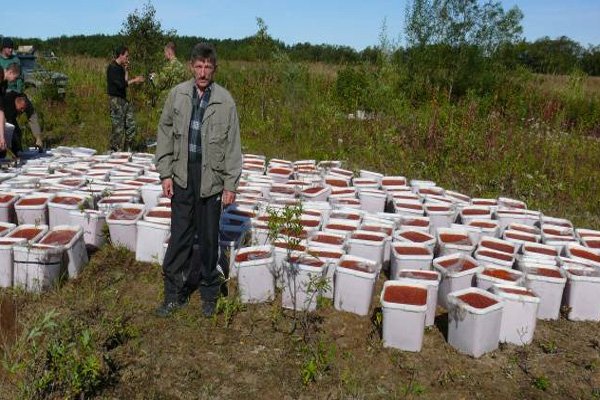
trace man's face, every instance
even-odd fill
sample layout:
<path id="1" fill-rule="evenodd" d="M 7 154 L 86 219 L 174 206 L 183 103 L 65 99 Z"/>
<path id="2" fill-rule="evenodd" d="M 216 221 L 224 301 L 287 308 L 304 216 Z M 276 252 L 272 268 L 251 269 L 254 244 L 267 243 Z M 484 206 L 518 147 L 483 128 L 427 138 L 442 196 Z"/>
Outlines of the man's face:
<path id="1" fill-rule="evenodd" d="M 129 60 L 129 53 L 130 52 L 126 51 L 125 52 L 117 57 L 116 62 L 120 65 L 124 65 L 128 64 Z"/>
<path id="2" fill-rule="evenodd" d="M 13 49 L 9 47 L 4 47 L 3 49 L 2 47 L 1 53 L 4 58 L 7 58 L 11 56 L 12 54 Z"/>
<path id="3" fill-rule="evenodd" d="M 25 111 L 26 107 L 26 102 L 24 98 L 20 97 L 19 97 L 15 99 L 15 107 L 18 113 L 21 113 Z"/>
<path id="4" fill-rule="evenodd" d="M 210 60 L 196 60 L 191 63 L 191 68 L 194 75 L 196 86 L 203 92 L 210 84 L 212 82 L 216 67 Z"/>
<path id="5" fill-rule="evenodd" d="M 17 74 L 11 70 L 6 70 L 4 71 L 5 79 L 9 82 L 13 82 L 18 78 L 18 74 Z"/>

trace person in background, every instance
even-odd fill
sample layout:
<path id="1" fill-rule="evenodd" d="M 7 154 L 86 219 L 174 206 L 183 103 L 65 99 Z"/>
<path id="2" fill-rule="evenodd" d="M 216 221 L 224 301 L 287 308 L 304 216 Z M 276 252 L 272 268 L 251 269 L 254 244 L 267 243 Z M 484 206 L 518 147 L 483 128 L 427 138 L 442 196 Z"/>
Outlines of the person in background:
<path id="1" fill-rule="evenodd" d="M 130 85 L 144 82 L 144 76 L 139 76 L 129 79 L 128 69 L 129 63 L 129 52 L 127 47 L 120 46 L 115 49 L 114 60 L 108 65 L 106 74 L 107 84 L 107 92 L 109 96 L 110 115 L 112 128 L 110 138 L 110 150 L 117 151 L 129 150 L 136 132 L 136 127 L 132 105 L 127 99 L 127 87 Z"/>
<path id="2" fill-rule="evenodd" d="M 5 152 L 7 145 L 5 138 L 5 118 L 2 101 L 0 101 L 0 157 L 4 157 L 1 153 Z M 0 67 L 0 99 L 4 99 L 5 89 L 4 70 Z"/>
<path id="3" fill-rule="evenodd" d="M 164 195 L 171 199 L 172 214 L 171 221 L 171 235 L 163 264 L 164 288 L 164 302 L 154 311 L 158 316 L 167 317 L 188 303 L 190 295 L 196 288 L 191 276 L 199 276 L 203 315 L 209 317 L 215 313 L 217 298 L 220 292 L 224 277 L 217 267 L 219 238 L 219 224 L 222 208 L 234 203 L 241 173 L 242 160 L 238 114 L 234 100 L 228 91 L 213 81 L 217 63 L 216 49 L 211 45 L 199 42 L 192 50 L 190 61 L 193 78 L 177 85 L 168 94 L 158 125 L 155 163 L 160 176 Z M 199 263 L 192 262 L 193 247 L 196 235 L 198 239 L 199 249 Z"/>
<path id="4" fill-rule="evenodd" d="M 150 74 L 151 81 L 160 91 L 170 89 L 177 84 L 182 82 L 190 78 L 189 72 L 181 62 L 176 58 L 176 46 L 174 42 L 170 41 L 164 46 L 164 56 L 167 62 L 159 72 Z"/>
<path id="5" fill-rule="evenodd" d="M 4 113 L 6 121 L 15 126 L 13 133 L 11 143 L 7 143 L 7 145 L 15 155 L 22 151 L 22 132 L 18 122 L 18 116 L 24 112 L 29 118 L 34 111 L 33 108 L 27 97 L 24 93 L 9 92 L 4 96 L 3 103 Z M 36 144 L 42 142 L 41 136 L 41 132 L 34 132 L 32 131 L 36 139 Z"/>
<path id="6" fill-rule="evenodd" d="M 9 81 L 7 91 L 14 91 L 22 94 L 24 87 L 24 80 L 20 66 L 20 60 L 14 52 L 14 43 L 12 39 L 8 37 L 3 37 L 2 39 L 0 53 L 0 67 L 5 70 L 12 64 L 17 64 L 19 67 L 17 80 Z"/>
<path id="7" fill-rule="evenodd" d="M 24 80 L 20 60 L 14 52 L 14 42 L 7 36 L 2 39 L 0 54 L 0 65 L 4 70 L 5 75 L 4 78 L 7 82 L 5 89 L 6 93 L 10 92 L 23 93 L 24 87 Z M 26 97 L 28 111 L 27 113 L 29 126 L 36 140 L 35 145 L 39 152 L 43 152 L 42 131 L 39 121 L 39 117 L 30 100 Z"/>

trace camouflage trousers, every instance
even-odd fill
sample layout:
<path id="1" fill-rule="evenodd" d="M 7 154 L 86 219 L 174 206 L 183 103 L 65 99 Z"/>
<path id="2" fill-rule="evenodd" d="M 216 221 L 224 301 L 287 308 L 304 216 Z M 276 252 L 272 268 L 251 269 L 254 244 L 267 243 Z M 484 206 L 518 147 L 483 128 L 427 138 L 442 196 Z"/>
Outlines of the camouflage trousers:
<path id="1" fill-rule="evenodd" d="M 130 148 L 136 133 L 136 125 L 133 112 L 133 108 L 130 102 L 122 98 L 111 96 L 110 99 L 110 115 L 112 128 L 110 138 L 110 149 L 114 151 L 123 151 L 130 150 Z"/>

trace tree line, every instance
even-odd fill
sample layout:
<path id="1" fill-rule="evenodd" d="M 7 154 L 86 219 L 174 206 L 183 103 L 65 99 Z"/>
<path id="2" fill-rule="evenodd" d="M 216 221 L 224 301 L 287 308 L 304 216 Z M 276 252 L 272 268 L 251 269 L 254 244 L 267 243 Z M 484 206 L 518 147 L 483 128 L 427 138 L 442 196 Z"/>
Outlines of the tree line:
<path id="1" fill-rule="evenodd" d="M 503 45 L 487 57 L 511 69 L 521 66 L 535 73 L 552 74 L 569 74 L 577 70 L 591 76 L 600 76 L 600 45 L 590 45 L 586 47 L 565 36 L 557 38 L 544 37 L 533 41 L 521 40 Z M 360 51 L 348 46 L 322 44 L 300 43 L 289 45 L 279 40 L 269 37 L 270 47 L 279 53 L 287 55 L 294 62 L 319 62 L 331 64 L 376 64 L 380 51 L 379 45 L 370 46 Z M 127 43 L 127 38 L 121 34 L 109 35 L 97 34 L 95 35 L 79 35 L 54 37 L 43 40 L 38 38 L 15 38 L 17 44 L 31 44 L 41 50 L 52 51 L 59 56 L 76 55 L 110 58 L 116 44 Z M 220 57 L 227 60 L 257 61 L 260 57 L 256 52 L 254 36 L 241 39 L 219 39 L 176 35 L 168 38 L 176 43 L 180 55 L 186 55 L 197 41 L 209 41 L 217 47 Z M 421 45 L 414 42 L 412 46 L 398 47 L 391 52 L 392 59 L 399 61 L 406 60 L 416 53 L 426 50 L 433 52 L 439 51 L 439 43 L 429 43 Z"/>

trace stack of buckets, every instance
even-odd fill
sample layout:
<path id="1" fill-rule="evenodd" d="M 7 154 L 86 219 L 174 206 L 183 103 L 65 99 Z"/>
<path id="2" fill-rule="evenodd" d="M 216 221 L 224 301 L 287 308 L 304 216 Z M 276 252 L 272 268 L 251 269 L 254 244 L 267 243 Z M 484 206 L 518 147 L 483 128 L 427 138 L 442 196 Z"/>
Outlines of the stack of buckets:
<path id="1" fill-rule="evenodd" d="M 421 351 L 425 326 L 433 325 L 437 314 L 448 312 L 448 343 L 460 352 L 478 357 L 497 348 L 502 341 L 523 346 L 532 342 L 538 319 L 557 320 L 562 304 L 569 307 L 568 319 L 600 321 L 600 231 L 574 228 L 570 221 L 527 209 L 526 203 L 508 197 L 476 198 L 440 187 L 428 180 L 408 180 L 402 176 L 389 176 L 361 169 L 358 174 L 342 168 L 340 161 L 291 161 L 246 154 L 236 204 L 224 211 L 222 229 L 246 239 L 246 247 L 239 249 L 231 270 L 237 276 L 242 302 L 272 301 L 277 287 L 283 288 L 282 306 L 302 310 L 313 310 L 318 296 L 331 298 L 335 309 L 363 316 L 373 312 L 376 283 L 382 275 L 385 281 L 379 296 L 382 309 L 382 335 L 384 345 L 408 351 Z M 295 229 L 272 223 L 287 215 L 289 224 L 290 210 L 296 210 Z M 247 255 L 255 253 L 269 256 L 248 259 Z"/>

